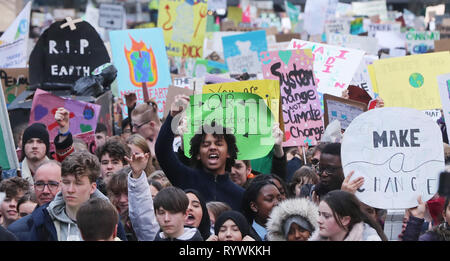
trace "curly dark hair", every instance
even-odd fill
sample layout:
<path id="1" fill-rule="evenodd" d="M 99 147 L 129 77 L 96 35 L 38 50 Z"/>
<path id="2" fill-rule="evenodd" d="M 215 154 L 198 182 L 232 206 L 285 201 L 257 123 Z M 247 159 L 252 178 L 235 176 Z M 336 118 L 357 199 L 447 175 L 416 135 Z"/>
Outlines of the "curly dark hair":
<path id="1" fill-rule="evenodd" d="M 65 177 L 69 175 L 73 175 L 77 178 L 85 175 L 89 177 L 90 182 L 95 182 L 100 175 L 100 162 L 96 156 L 86 151 L 80 151 L 78 152 L 74 152 L 64 159 L 61 165 L 61 176 Z"/>
<path id="2" fill-rule="evenodd" d="M 0 192 L 5 192 L 7 198 L 14 198 L 18 195 L 20 191 L 23 191 L 26 195 L 26 193 L 30 192 L 30 183 L 26 180 L 20 177 L 15 176 L 1 181 L 0 186 Z"/>
<path id="3" fill-rule="evenodd" d="M 231 172 L 231 167 L 234 165 L 237 158 L 238 149 L 236 143 L 236 139 L 234 135 L 228 133 L 231 133 L 229 129 L 219 125 L 216 126 L 214 122 L 212 124 L 201 126 L 201 133 L 198 133 L 191 139 L 190 144 L 191 146 L 189 151 L 193 165 L 198 168 L 202 168 L 202 161 L 196 158 L 200 151 L 200 147 L 205 138 L 208 133 L 204 131 L 207 129 L 222 130 L 221 134 L 216 133 L 216 132 L 212 134 L 215 138 L 220 140 L 224 139 L 227 144 L 229 157 L 228 159 L 227 157 L 225 169 L 227 172 Z"/>
<path id="4" fill-rule="evenodd" d="M 129 156 L 129 151 L 128 147 L 124 144 L 115 140 L 107 140 L 104 145 L 96 149 L 96 154 L 100 162 L 102 157 L 102 156 L 107 153 L 108 153 L 110 158 L 115 159 L 122 161 L 123 165 L 127 165 L 128 164 L 126 160 L 125 161 L 125 156 Z"/>

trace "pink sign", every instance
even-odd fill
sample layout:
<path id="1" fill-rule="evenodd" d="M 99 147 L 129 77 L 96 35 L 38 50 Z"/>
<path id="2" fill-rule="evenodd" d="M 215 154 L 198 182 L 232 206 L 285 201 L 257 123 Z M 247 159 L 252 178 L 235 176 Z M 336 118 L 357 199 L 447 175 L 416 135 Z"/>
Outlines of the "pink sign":
<path id="1" fill-rule="evenodd" d="M 261 58 L 263 69 L 264 79 L 270 79 L 279 80 L 281 91 L 281 97 L 282 107 L 285 129 L 285 141 L 282 146 L 300 146 L 306 143 L 310 145 L 316 145 L 321 138 L 324 131 L 320 99 L 317 93 L 313 71 L 313 57 L 310 50 L 288 50 L 284 51 L 261 52 Z"/>
<path id="2" fill-rule="evenodd" d="M 66 108 L 70 113 L 69 119 L 70 125 L 69 131 L 74 135 L 90 131 L 95 131 L 100 111 L 100 105 L 86 102 L 62 98 L 40 89 L 37 89 L 34 95 L 30 116 L 29 124 L 37 122 L 45 124 L 50 135 L 50 140 L 54 140 L 58 133 L 58 125 L 54 117 L 56 110 L 60 107 Z"/>

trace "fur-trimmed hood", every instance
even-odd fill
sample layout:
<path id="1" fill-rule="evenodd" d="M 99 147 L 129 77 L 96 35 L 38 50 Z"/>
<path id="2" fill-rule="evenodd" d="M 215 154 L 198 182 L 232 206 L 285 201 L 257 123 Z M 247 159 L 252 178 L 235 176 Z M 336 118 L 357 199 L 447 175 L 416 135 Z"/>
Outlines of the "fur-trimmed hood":
<path id="1" fill-rule="evenodd" d="M 314 203 L 309 200 L 305 198 L 292 198 L 281 202 L 279 205 L 273 208 L 268 220 L 266 227 L 268 232 L 267 236 L 269 241 L 287 241 L 287 238 L 283 231 L 284 223 L 290 218 L 294 216 L 300 216 L 311 224 L 316 231 L 318 227 L 317 219 L 318 221 L 318 207 Z"/>

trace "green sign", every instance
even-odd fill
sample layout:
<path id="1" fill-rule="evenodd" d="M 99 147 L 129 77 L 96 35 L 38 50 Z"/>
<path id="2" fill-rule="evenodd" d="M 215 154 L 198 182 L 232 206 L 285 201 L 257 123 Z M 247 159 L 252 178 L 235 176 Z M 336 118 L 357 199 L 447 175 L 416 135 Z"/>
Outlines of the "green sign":
<path id="1" fill-rule="evenodd" d="M 188 132 L 183 135 L 185 156 L 189 157 L 190 143 L 191 138 L 197 133 L 201 133 L 202 129 L 207 133 L 219 132 L 223 132 L 223 128 L 215 127 L 214 128 L 208 127 L 203 128 L 204 125 L 210 125 L 223 126 L 227 128 L 230 133 L 235 135 L 238 149 L 239 150 L 237 158 L 240 160 L 250 160 L 260 158 L 266 156 L 271 150 L 274 144 L 274 140 L 272 134 L 272 127 L 274 122 L 274 118 L 270 110 L 263 99 L 258 95 L 249 93 L 230 92 L 226 93 L 215 93 L 196 95 L 190 96 L 190 105 L 187 111 L 187 124 Z"/>

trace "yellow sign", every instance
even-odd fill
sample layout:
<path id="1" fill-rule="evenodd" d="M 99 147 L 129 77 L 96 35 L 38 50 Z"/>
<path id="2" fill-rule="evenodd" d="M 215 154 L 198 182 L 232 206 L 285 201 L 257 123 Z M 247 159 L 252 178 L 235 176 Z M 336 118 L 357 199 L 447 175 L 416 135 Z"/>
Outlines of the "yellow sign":
<path id="1" fill-rule="evenodd" d="M 280 99 L 280 92 L 279 81 L 275 80 L 254 80 L 250 81 L 242 81 L 213 84 L 203 85 L 203 94 L 210 93 L 235 92 L 239 92 L 252 93 L 257 95 L 261 97 L 265 102 L 271 111 L 274 117 L 275 121 L 280 122 L 280 129 L 284 131 L 284 124 L 282 114 Z"/>
<path id="2" fill-rule="evenodd" d="M 422 110 L 442 108 L 437 81 L 437 76 L 449 72 L 450 64 L 450 52 L 439 52 L 434 53 L 415 55 L 378 60 L 374 61 L 373 66 L 372 82 L 375 82 L 374 91 L 377 89 L 379 96 L 384 99 L 385 107 L 407 107 Z"/>
<path id="3" fill-rule="evenodd" d="M 162 28 L 163 30 L 167 53 L 170 56 L 177 56 L 195 58 L 202 58 L 203 52 L 203 44 L 206 27 L 207 5 L 207 1 L 203 0 L 186 1 L 172 0 L 161 0 L 158 13 L 158 27 Z"/>
<path id="4" fill-rule="evenodd" d="M 239 25 L 242 21 L 243 12 L 241 8 L 236 6 L 229 6 L 227 10 L 228 11 L 227 18 L 235 23 L 235 26 L 239 26 Z"/>

